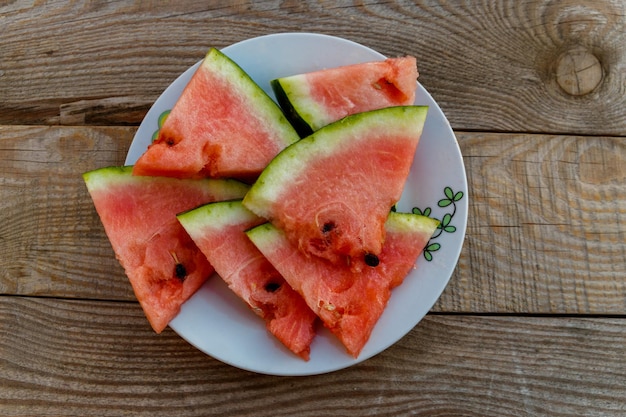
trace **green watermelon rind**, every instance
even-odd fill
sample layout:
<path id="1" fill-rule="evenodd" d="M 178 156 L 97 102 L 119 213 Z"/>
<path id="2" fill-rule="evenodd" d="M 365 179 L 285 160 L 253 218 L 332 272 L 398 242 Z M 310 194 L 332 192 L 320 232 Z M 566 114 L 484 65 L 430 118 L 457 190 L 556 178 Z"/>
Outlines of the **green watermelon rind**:
<path id="1" fill-rule="evenodd" d="M 234 198 L 238 195 L 244 196 L 249 189 L 249 185 L 234 179 L 214 179 L 210 178 L 196 179 L 181 179 L 170 177 L 157 177 L 132 175 L 133 165 L 128 165 L 124 166 L 110 166 L 97 169 L 81 174 L 90 192 L 94 192 L 101 189 L 105 189 L 111 185 L 132 184 L 137 184 L 141 182 L 152 183 L 156 177 L 160 181 L 170 181 L 174 184 L 182 182 L 202 188 L 209 187 L 214 194 L 229 200 Z"/>
<path id="2" fill-rule="evenodd" d="M 188 211 L 178 214 L 177 218 L 192 237 L 194 237 L 194 231 L 206 230 L 207 228 L 214 229 L 220 229 L 227 226 L 240 224 L 247 221 L 261 219 L 243 206 L 240 199 L 234 200 L 209 203 Z"/>
<path id="3" fill-rule="evenodd" d="M 209 71 L 215 71 L 227 79 L 237 91 L 241 98 L 249 103 L 251 108 L 254 108 L 258 115 L 267 123 L 271 123 L 272 128 L 281 133 L 278 137 L 283 141 L 279 144 L 281 149 L 299 140 L 300 138 L 296 131 L 278 105 L 236 62 L 220 51 L 215 48 L 211 48 L 207 53 L 201 65 Z"/>
<path id="4" fill-rule="evenodd" d="M 112 183 L 120 181 L 128 176 L 132 173 L 132 165 L 127 166 L 112 166 L 100 168 L 87 172 L 83 173 L 82 176 L 85 182 L 90 190 L 97 190 L 108 186 Z"/>
<path id="5" fill-rule="evenodd" d="M 428 110 L 428 106 L 395 106 L 351 115 L 330 124 L 282 150 L 268 165 L 263 171 L 244 198 L 243 203 L 246 207 L 261 217 L 272 219 L 272 204 L 280 200 L 282 192 L 293 184 L 293 180 L 306 170 L 309 162 L 332 155 L 339 150 L 349 148 L 356 149 L 354 156 L 358 156 L 358 147 L 367 146 L 368 133 L 375 128 L 383 129 L 391 135 L 402 131 L 414 136 L 422 131 Z"/>
<path id="6" fill-rule="evenodd" d="M 440 224 L 439 220 L 429 217 L 417 214 L 397 212 L 391 212 L 385 224 L 386 231 L 399 233 L 409 231 L 432 235 Z"/>
<path id="7" fill-rule="evenodd" d="M 320 127 L 314 125 L 311 120 L 319 120 L 325 117 L 326 113 L 317 103 L 312 100 L 307 100 L 308 94 L 302 89 L 306 84 L 303 82 L 304 76 L 299 75 L 272 80 L 270 84 L 275 94 L 277 101 L 291 123 L 301 137 L 307 137 Z M 298 97 L 297 102 L 301 104 L 297 106 L 293 103 L 297 100 L 290 100 L 290 97 Z M 306 101 L 307 105 L 302 105 L 302 101 Z"/>
<path id="8" fill-rule="evenodd" d="M 278 240 L 281 236 L 282 231 L 271 224 L 272 223 L 267 222 L 260 225 L 254 227 L 246 231 L 246 235 L 250 238 L 255 245 L 260 248 L 268 248 L 274 246 L 274 242 Z"/>
<path id="9" fill-rule="evenodd" d="M 388 232 L 397 233 L 411 233 L 411 232 L 428 235 L 432 235 L 440 223 L 439 220 L 418 214 L 397 212 L 390 212 L 385 223 L 385 228 Z M 269 248 L 273 246 L 275 241 L 281 238 L 281 231 L 268 221 L 245 232 L 257 247 Z"/>

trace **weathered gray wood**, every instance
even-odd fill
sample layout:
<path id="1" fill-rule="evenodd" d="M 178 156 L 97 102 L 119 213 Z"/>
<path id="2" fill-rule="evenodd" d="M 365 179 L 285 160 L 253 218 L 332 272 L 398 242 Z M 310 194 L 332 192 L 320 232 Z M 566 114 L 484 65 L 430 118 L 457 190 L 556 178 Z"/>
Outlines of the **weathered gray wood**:
<path id="1" fill-rule="evenodd" d="M 120 265 L 115 258 L 81 176 L 84 172 L 106 166 L 123 164 L 127 150 L 136 128 L 123 127 L 71 128 L 32 126 L 0 126 L 0 210 L 2 217 L 0 230 L 0 293 L 72 297 L 91 297 L 109 299 L 132 299 L 133 293 Z"/>
<path id="2" fill-rule="evenodd" d="M 412 54 L 417 57 L 422 82 L 440 104 L 456 129 L 614 135 L 626 135 L 626 96 L 623 89 L 626 82 L 626 5 L 622 0 L 582 1 L 493 1 L 476 3 L 398 0 L 387 2 L 245 1 L 187 2 L 11 2 L 0 5 L 0 124 L 138 124 L 153 101 L 183 71 L 203 57 L 209 46 L 221 47 L 252 37 L 280 32 L 318 32 L 344 37 L 375 49 L 389 56 Z"/>
<path id="3" fill-rule="evenodd" d="M 0 383 L 0 407 L 3 415 L 24 416 L 28 415 L 101 416 L 133 415 L 222 416 L 304 416 L 315 417 L 345 415 L 373 416 L 432 415 L 495 416 L 622 416 L 626 410 L 626 336 L 623 319 L 481 317 L 457 315 L 429 316 L 398 343 L 383 353 L 352 368 L 324 375 L 308 377 L 276 377 L 253 374 L 222 364 L 191 347 L 170 330 L 155 336 L 136 303 L 0 297 Z"/>
<path id="4" fill-rule="evenodd" d="M 461 312 L 623 314 L 626 310 L 626 155 L 625 138 L 556 136 L 545 135 L 460 133 L 459 138 L 468 176 L 470 209 L 467 233 L 463 251 L 456 273 L 436 306 L 440 310 Z"/>

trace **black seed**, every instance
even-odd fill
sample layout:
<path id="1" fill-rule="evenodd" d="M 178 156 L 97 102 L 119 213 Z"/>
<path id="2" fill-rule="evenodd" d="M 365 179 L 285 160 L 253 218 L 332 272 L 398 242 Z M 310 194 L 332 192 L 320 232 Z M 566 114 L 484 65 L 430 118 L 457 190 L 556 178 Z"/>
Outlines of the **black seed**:
<path id="1" fill-rule="evenodd" d="M 370 253 L 366 253 L 364 258 L 365 262 L 368 266 L 375 267 L 379 265 L 379 258 L 375 255 Z"/>
<path id="2" fill-rule="evenodd" d="M 264 289 L 268 292 L 272 293 L 278 290 L 281 286 L 281 284 L 280 283 L 270 282 L 264 286 Z"/>
<path id="3" fill-rule="evenodd" d="M 187 273 L 186 269 L 183 264 L 179 263 L 178 262 L 175 266 L 175 274 L 177 278 L 181 280 L 181 281 L 185 279 L 187 275 Z"/>
<path id="4" fill-rule="evenodd" d="M 323 233 L 327 233 L 331 231 L 336 228 L 336 224 L 334 222 L 330 221 L 323 224 L 322 231 Z"/>

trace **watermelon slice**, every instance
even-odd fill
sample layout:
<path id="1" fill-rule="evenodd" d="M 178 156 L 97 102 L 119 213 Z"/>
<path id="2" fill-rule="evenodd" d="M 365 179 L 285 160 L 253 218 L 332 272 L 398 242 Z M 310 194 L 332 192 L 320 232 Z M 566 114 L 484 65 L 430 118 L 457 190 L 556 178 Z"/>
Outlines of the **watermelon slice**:
<path id="1" fill-rule="evenodd" d="M 181 306 L 205 281 L 213 273 L 213 269 L 177 220 L 175 214 L 209 202 L 243 197 L 249 187 L 234 180 L 184 180 L 160 177 L 140 177 L 132 175 L 132 166 L 103 168 L 83 174 L 84 180 L 117 258 L 125 270 L 138 300 L 155 332 L 160 333 L 177 314 Z"/>
<path id="2" fill-rule="evenodd" d="M 179 215 L 178 219 L 211 264 L 232 290 L 258 315 L 265 320 L 267 329 L 281 341 L 290 350 L 305 360 L 309 359 L 310 345 L 315 335 L 314 324 L 317 317 L 306 304 L 300 295 L 293 290 L 246 236 L 245 230 L 265 222 L 244 207 L 239 200 L 208 204 Z"/>
<path id="3" fill-rule="evenodd" d="M 323 128 L 287 148 L 272 161 L 253 185 L 243 201 L 246 207 L 284 231 L 290 241 L 304 252 L 325 258 L 336 263 L 348 262 L 353 258 L 367 258 L 374 264 L 384 241 L 384 224 L 391 207 L 399 200 L 413 160 L 427 112 L 427 106 L 402 106 L 381 109 L 349 116 Z M 361 262 L 354 262 L 354 268 L 360 267 Z"/>
<path id="4" fill-rule="evenodd" d="M 355 261 L 363 264 L 361 272 L 355 272 L 346 265 L 335 265 L 322 258 L 310 258 L 290 244 L 283 232 L 269 223 L 264 224 L 247 231 L 248 236 L 293 288 L 302 295 L 309 306 L 321 319 L 324 324 L 344 345 L 348 353 L 357 358 L 370 336 L 371 332 L 387 304 L 393 288 L 399 285 L 414 266 L 417 258 L 438 226 L 438 221 L 421 215 L 391 212 L 386 222 L 387 238 L 382 251 L 379 256 L 379 265 L 375 267 L 366 266 L 364 259 Z"/>
<path id="5" fill-rule="evenodd" d="M 254 179 L 279 151 L 299 138 L 279 107 L 237 64 L 216 49 L 210 49 L 172 109 L 160 130 L 157 138 L 137 161 L 133 171 L 134 175 L 169 176 L 181 178 L 206 177 L 231 177 L 246 180 Z"/>
<path id="6" fill-rule="evenodd" d="M 418 74 L 415 57 L 410 56 L 395 58 L 389 58 L 383 61 L 362 63 L 295 75 L 272 80 L 271 85 L 281 106 L 301 136 L 306 136 L 322 127 L 349 115 L 391 106 L 410 105 L 414 103 Z"/>

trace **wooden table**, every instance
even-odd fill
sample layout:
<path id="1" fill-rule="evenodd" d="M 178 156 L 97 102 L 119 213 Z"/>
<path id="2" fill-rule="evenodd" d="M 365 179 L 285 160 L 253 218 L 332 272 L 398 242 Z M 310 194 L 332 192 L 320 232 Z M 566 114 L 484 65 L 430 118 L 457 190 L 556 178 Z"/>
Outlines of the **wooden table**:
<path id="1" fill-rule="evenodd" d="M 462 2 L 410 1 L 329 2 L 299 1 L 168 2 L 24 1 L 0 2 L 0 380 L 0 416 L 70 415 L 75 416 L 165 415 L 186 416 L 338 416 L 459 415 L 468 416 L 625 416 L 626 404 L 626 4 L 622 1 L 547 0 Z M 210 46 L 222 47 L 247 38 L 271 33 L 301 31 L 325 33 L 360 42 L 388 56 L 411 54 L 419 58 L 420 80 L 442 107 L 458 136 L 469 180 L 469 222 L 462 256 L 447 288 L 427 317 L 396 345 L 357 366 L 324 375 L 305 377 L 277 377 L 254 374 L 224 364 L 194 349 L 170 329 L 157 336 L 151 330 L 112 251 L 79 174 L 97 167 L 123 163 L 135 130 L 155 99 L 178 75 L 202 57 Z"/>

